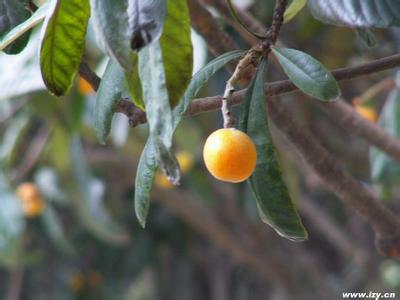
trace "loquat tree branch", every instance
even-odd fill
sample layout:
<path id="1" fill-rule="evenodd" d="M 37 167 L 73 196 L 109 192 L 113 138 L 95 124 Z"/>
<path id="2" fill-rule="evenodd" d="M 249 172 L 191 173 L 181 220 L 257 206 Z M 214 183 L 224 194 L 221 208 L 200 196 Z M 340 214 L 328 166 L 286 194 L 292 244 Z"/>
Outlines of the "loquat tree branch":
<path id="1" fill-rule="evenodd" d="M 357 180 L 341 167 L 338 161 L 312 137 L 306 134 L 304 130 L 298 124 L 294 123 L 294 119 L 291 114 L 280 101 L 267 101 L 268 113 L 271 119 L 285 135 L 311 167 L 321 178 L 325 182 L 326 186 L 339 196 L 343 202 L 367 220 L 374 230 L 376 234 L 376 245 L 378 249 L 382 254 L 390 256 L 400 256 L 400 222 L 393 213 L 384 206 L 376 197 L 369 187 Z M 381 59 L 378 66 L 376 62 L 356 68 L 341 69 L 336 72 L 335 77 L 344 79 L 350 74 L 353 76 L 364 75 L 369 71 L 376 70 L 383 67 L 387 67 L 393 64 L 386 59 Z M 272 38 L 276 39 L 279 34 L 280 26 L 278 20 L 276 25 L 270 28 L 273 32 L 269 31 L 268 33 Z M 288 86 L 294 90 L 294 85 L 290 83 Z M 207 36 L 202 33 L 206 39 L 207 41 Z M 277 2 L 279 7 L 279 0 Z"/>
<path id="2" fill-rule="evenodd" d="M 376 246 L 382 254 L 390 256 L 400 256 L 400 223 L 396 216 L 379 201 L 369 187 L 354 178 L 339 165 L 341 164 L 324 149 L 315 138 L 307 134 L 298 124 L 294 122 L 291 113 L 278 101 L 268 101 L 269 113 L 271 119 L 286 136 L 312 168 L 325 183 L 327 187 L 339 196 L 344 203 L 363 217 L 372 227 L 376 234 Z M 351 79 L 400 66 L 400 55 L 398 54 L 367 63 L 361 66 L 339 69 L 332 72 L 338 81 Z M 205 20 L 201 19 L 197 22 L 209 23 L 204 31 L 198 26 L 200 34 L 221 53 L 231 50 L 220 40 L 215 37 L 221 34 L 218 26 L 209 25 L 215 22 L 212 18 Z M 195 100 L 185 114 L 190 115 L 220 108 L 222 99 L 218 96 Z M 279 95 L 295 91 L 298 89 L 288 80 L 265 84 L 265 92 L 267 96 Z M 131 116 L 136 115 L 141 121 L 145 122 L 145 114 L 141 112 L 130 102 L 123 102 L 123 110 L 120 103 L 117 110 Z M 246 90 L 242 90 L 232 94 L 232 104 L 239 104 Z M 80 74 L 95 87 L 96 83 L 95 77 L 80 70 Z M 340 109 L 342 102 L 338 101 L 330 105 Z M 142 123 L 131 121 L 131 126 Z M 215 28 L 211 32 L 209 28 Z M 215 47 L 215 43 L 220 46 Z"/>

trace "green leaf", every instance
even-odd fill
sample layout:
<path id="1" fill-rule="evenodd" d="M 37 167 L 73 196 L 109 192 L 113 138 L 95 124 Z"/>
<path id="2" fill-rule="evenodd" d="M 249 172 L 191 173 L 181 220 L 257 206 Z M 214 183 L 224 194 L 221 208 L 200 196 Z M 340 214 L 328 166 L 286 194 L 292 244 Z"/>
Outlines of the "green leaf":
<path id="1" fill-rule="evenodd" d="M 172 114 L 169 102 L 166 80 L 163 63 L 162 51 L 159 43 L 157 42 L 143 49 L 139 56 L 139 73 L 141 81 L 146 110 L 146 114 L 150 129 L 150 135 L 155 146 L 159 165 L 163 171 L 174 184 L 178 184 L 180 179 L 179 166 L 171 152 L 173 131 L 172 120 Z"/>
<path id="2" fill-rule="evenodd" d="M 162 33 L 166 12 L 166 0 L 131 0 L 128 10 L 129 16 L 132 21 L 130 24 L 132 31 L 132 35 L 130 39 L 131 48 L 136 51 L 139 51 L 153 42 L 157 41 Z M 167 1 L 171 3 L 176 1 Z"/>
<path id="3" fill-rule="evenodd" d="M 192 75 L 193 59 L 193 51 L 191 39 L 191 26 L 189 12 L 186 0 L 176 0 L 172 1 L 167 1 L 167 17 L 164 28 L 164 31 L 160 40 L 160 44 L 162 49 L 168 92 L 171 106 L 173 107 L 179 102 L 189 83 Z"/>
<path id="4" fill-rule="evenodd" d="M 150 205 L 150 194 L 155 175 L 157 168 L 156 152 L 154 146 L 153 141 L 149 138 L 141 155 L 136 175 L 135 188 L 135 209 L 136 215 L 141 225 L 145 227 L 147 217 Z M 173 129 L 175 130 L 191 101 L 197 94 L 205 83 L 219 70 L 226 64 L 235 59 L 242 57 L 246 53 L 243 51 L 232 51 L 218 57 L 209 63 L 194 75 L 182 99 L 173 111 Z"/>
<path id="5" fill-rule="evenodd" d="M 133 52 L 130 46 L 131 33 L 131 29 L 129 25 L 128 5 L 128 1 L 122 0 L 90 0 L 93 16 L 94 28 L 97 38 L 99 41 L 100 45 L 106 53 L 120 64 L 125 71 L 130 72 L 136 64 L 132 63 L 131 57 Z"/>
<path id="6" fill-rule="evenodd" d="M 40 61 L 42 76 L 47 88 L 53 93 L 58 96 L 64 95 L 70 88 L 72 84 L 79 67 L 84 50 L 86 33 L 90 12 L 89 0 L 55 0 L 46 19 L 43 28 L 43 37 L 40 52 Z"/>
<path id="7" fill-rule="evenodd" d="M 139 74 L 138 57 L 139 56 L 135 53 L 134 52 L 131 56 L 132 64 L 133 67 L 131 71 L 126 72 L 126 79 L 131 97 L 136 106 L 137 106 L 143 110 L 145 110 L 145 105 L 143 99 L 143 93 Z"/>
<path id="8" fill-rule="evenodd" d="M 240 129 L 247 133 L 252 139 L 256 145 L 258 158 L 256 168 L 249 180 L 250 187 L 256 200 L 260 216 L 262 220 L 276 230 L 278 234 L 293 241 L 301 241 L 307 239 L 308 235 L 302 223 L 298 213 L 290 198 L 287 188 L 282 178 L 278 158 L 273 143 L 268 123 L 265 104 L 264 84 L 267 61 L 263 60 L 259 67 L 256 77 L 251 84 L 244 99 L 243 107 L 240 119 Z"/>
<path id="9" fill-rule="evenodd" d="M 177 0 L 173 1 L 167 1 L 167 16 L 165 22 L 163 33 L 160 40 L 167 84 L 170 105 L 173 107 L 179 102 L 189 83 L 192 75 L 193 57 L 193 52 L 191 38 L 191 28 L 189 12 L 186 0 Z M 136 66 L 131 73 L 127 74 L 128 83 L 130 87 L 131 94 L 137 106 L 144 108 L 142 91 L 141 90 L 139 75 Z M 134 64 L 137 62 L 133 56 L 132 60 Z M 138 56 L 142 56 L 141 51 Z"/>
<path id="10" fill-rule="evenodd" d="M 15 27 L 5 35 L 0 37 L 0 50 L 4 49 L 21 37 L 31 29 L 43 21 L 49 8 L 49 2 L 46 2 L 29 18 Z"/>
<path id="11" fill-rule="evenodd" d="M 319 62 L 311 56 L 303 52 L 293 49 L 272 47 L 273 52 L 277 58 L 288 77 L 297 87 L 305 93 L 320 100 L 327 101 L 334 101 L 340 94 L 340 90 L 335 79 L 328 69 L 327 69 Z"/>
<path id="12" fill-rule="evenodd" d="M 157 168 L 156 153 L 154 145 L 150 137 L 147 142 L 141 155 L 137 169 L 136 177 L 135 182 L 135 211 L 137 218 L 139 222 L 143 228 L 145 227 L 150 205 L 150 194 L 154 179 Z"/>
<path id="13" fill-rule="evenodd" d="M 110 60 L 107 66 L 96 96 L 96 103 L 94 115 L 95 128 L 97 137 L 100 143 L 104 144 L 110 132 L 111 128 L 112 118 L 115 111 L 115 107 L 117 103 L 121 98 L 125 85 L 124 73 L 120 66 L 112 60 Z"/>
<path id="14" fill-rule="evenodd" d="M 241 50 L 237 50 L 228 52 L 218 57 L 211 61 L 194 75 L 189 85 L 180 102 L 173 110 L 173 125 L 175 130 L 178 125 L 183 115 L 187 109 L 190 104 L 191 100 L 197 95 L 205 83 L 217 72 L 227 64 L 232 61 L 240 58 L 244 56 L 246 52 Z"/>
<path id="15" fill-rule="evenodd" d="M 11 31 L 15 27 L 27 20 L 31 15 L 30 11 L 24 6 L 22 2 L 11 0 L 0 0 L 0 37 L 1 39 Z M 30 33 L 27 32 L 17 40 L 11 45 L 3 50 L 8 54 L 18 54 L 24 49 L 28 42 Z"/>
<path id="16" fill-rule="evenodd" d="M 397 0 L 308 0 L 308 7 L 315 18 L 325 23 L 342 26 L 353 27 L 379 27 L 384 28 L 392 26 L 400 26 L 400 2 Z"/>
<path id="17" fill-rule="evenodd" d="M 387 154 L 376 148 L 372 147 L 370 151 L 371 177 L 374 184 L 384 186 L 382 187 L 389 188 L 394 187 L 398 185 L 400 180 L 400 165 L 398 162 L 394 162 Z M 400 92 L 399 88 L 395 88 L 390 94 L 381 112 L 378 124 L 394 137 L 400 138 Z"/>
<path id="18" fill-rule="evenodd" d="M 91 3 L 96 33 L 102 47 L 109 55 L 119 63 L 126 72 L 131 72 L 136 65 L 132 61 L 133 50 L 140 49 L 149 44 L 149 42 L 157 40 L 161 34 L 165 17 L 165 0 L 133 0 L 129 1 L 123 0 L 91 0 Z"/>
<path id="19" fill-rule="evenodd" d="M 293 19 L 305 6 L 307 4 L 307 0 L 293 0 L 289 6 L 286 10 L 284 16 L 284 23 L 286 23 Z"/>

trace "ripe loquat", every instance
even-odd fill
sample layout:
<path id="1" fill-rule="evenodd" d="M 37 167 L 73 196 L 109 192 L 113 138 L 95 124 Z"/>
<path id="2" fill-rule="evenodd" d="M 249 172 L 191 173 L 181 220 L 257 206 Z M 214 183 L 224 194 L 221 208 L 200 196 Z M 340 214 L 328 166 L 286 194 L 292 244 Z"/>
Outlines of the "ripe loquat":
<path id="1" fill-rule="evenodd" d="M 234 128 L 218 129 L 208 137 L 204 146 L 203 153 L 205 164 L 210 173 L 216 178 L 222 181 L 237 183 L 245 180 L 250 177 L 256 167 L 257 155 L 256 148 L 253 142 L 248 135 Z"/>

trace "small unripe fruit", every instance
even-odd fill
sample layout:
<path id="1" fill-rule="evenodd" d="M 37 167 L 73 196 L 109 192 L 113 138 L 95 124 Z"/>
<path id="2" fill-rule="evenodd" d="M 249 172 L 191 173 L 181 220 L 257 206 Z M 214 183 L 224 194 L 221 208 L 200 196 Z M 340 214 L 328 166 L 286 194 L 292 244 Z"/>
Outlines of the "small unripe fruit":
<path id="1" fill-rule="evenodd" d="M 203 151 L 203 156 L 205 164 L 210 173 L 216 178 L 222 181 L 237 183 L 245 180 L 250 177 L 256 167 L 257 155 L 256 148 L 253 142 L 248 135 L 234 128 L 227 128 L 225 129 L 220 129 L 214 132 L 207 138 Z"/>

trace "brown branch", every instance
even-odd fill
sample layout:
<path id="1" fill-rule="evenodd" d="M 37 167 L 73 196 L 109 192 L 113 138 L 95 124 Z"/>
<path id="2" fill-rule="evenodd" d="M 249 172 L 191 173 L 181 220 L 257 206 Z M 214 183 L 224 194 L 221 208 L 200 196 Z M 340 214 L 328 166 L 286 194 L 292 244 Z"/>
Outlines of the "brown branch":
<path id="1" fill-rule="evenodd" d="M 269 115 L 278 128 L 282 130 L 290 141 L 330 189 L 340 196 L 343 202 L 357 212 L 369 222 L 377 234 L 376 243 L 380 253 L 391 256 L 400 256 L 400 223 L 396 218 L 376 197 L 368 187 L 352 177 L 348 172 L 341 168 L 339 162 L 333 157 L 313 138 L 304 133 L 297 124 L 293 123 L 293 117 L 279 101 L 269 101 Z M 339 69 L 333 72 L 336 79 L 340 81 L 354 78 L 393 68 L 400 65 L 400 55 L 398 54 L 374 61 L 361 66 Z M 211 97 L 205 99 L 197 100 L 187 111 L 191 114 L 217 109 L 221 106 L 221 97 Z M 267 96 L 282 94 L 294 91 L 298 89 L 288 80 L 266 84 L 265 91 Z M 218 38 L 219 27 L 208 25 L 204 30 L 198 27 L 201 34 L 208 40 L 208 44 L 217 44 L 222 52 L 226 52 L 228 48 Z M 239 103 L 246 90 L 242 90 L 233 94 L 232 103 Z M 202 24 L 215 22 L 212 18 L 205 20 L 199 20 Z M 129 111 L 135 107 L 130 106 Z M 216 30 L 210 31 L 210 27 Z"/>
<path id="2" fill-rule="evenodd" d="M 400 54 L 393 55 L 383 58 L 358 66 L 333 70 L 332 73 L 338 81 L 342 81 L 354 79 L 373 74 L 382 71 L 395 68 L 400 66 Z M 186 116 L 190 116 L 205 112 L 217 110 L 221 107 L 222 96 L 213 96 L 198 99 L 194 99 L 185 114 Z M 265 84 L 265 92 L 266 96 L 276 96 L 298 91 L 298 89 L 288 80 L 283 80 Z M 242 89 L 232 94 L 232 104 L 237 105 L 241 103 L 243 97 L 246 92 L 246 89 Z M 119 109 L 128 115 L 136 109 L 133 103 L 125 106 L 126 111 Z M 141 122 L 136 122 L 137 125 L 147 122 L 144 116 L 140 116 Z M 143 115 L 146 113 L 142 112 Z"/>
<path id="3" fill-rule="evenodd" d="M 325 111 L 328 115 L 334 119 L 336 123 L 345 129 L 351 128 L 351 133 L 363 137 L 373 145 L 379 148 L 396 160 L 400 162 L 400 140 L 391 135 L 381 127 L 360 116 L 353 108 L 353 107 L 342 100 L 329 103 L 322 103 L 316 101 L 318 106 Z"/>
<path id="4" fill-rule="evenodd" d="M 230 49 L 235 49 L 237 48 L 234 42 L 226 32 L 222 30 L 218 23 L 208 21 L 214 17 L 196 0 L 189 0 L 188 3 L 192 24 L 195 30 L 203 34 L 210 36 L 210 38 L 208 41 L 210 51 L 213 55 L 217 56 L 225 51 L 226 47 Z"/>
<path id="5" fill-rule="evenodd" d="M 293 117 L 289 111 L 278 101 L 268 101 L 269 115 L 279 129 L 283 131 L 289 140 L 297 149 L 313 169 L 321 178 L 330 189 L 340 196 L 343 202 L 358 213 L 369 222 L 376 232 L 376 245 L 381 253 L 390 256 L 396 256 L 400 255 L 400 223 L 397 219 L 376 197 L 368 187 L 352 177 L 348 172 L 341 168 L 338 161 L 333 157 L 314 139 L 301 130 L 298 124 L 293 123 Z M 342 80 L 364 75 L 381 70 L 394 67 L 394 64 L 400 64 L 400 55 L 390 57 L 378 60 L 362 66 L 337 70 L 334 75 L 338 80 Z M 281 93 L 292 91 L 296 89 L 290 81 L 288 83 L 284 83 L 285 89 L 278 85 L 269 85 L 270 89 L 266 89 L 266 93 L 271 92 L 271 86 Z M 209 36 L 202 32 L 202 33 L 207 40 Z"/>
<path id="6" fill-rule="evenodd" d="M 328 188 L 338 195 L 343 202 L 347 206 L 351 208 L 364 218 L 373 228 L 377 235 L 376 243 L 378 248 L 382 254 L 392 256 L 394 250 L 400 249 L 400 245 L 398 239 L 400 236 L 400 223 L 394 214 L 385 207 L 378 198 L 374 194 L 368 186 L 355 179 L 346 171 L 342 168 L 340 163 L 322 147 L 318 141 L 306 133 L 306 130 L 294 122 L 294 117 L 279 101 L 268 101 L 268 112 L 271 119 L 275 124 L 279 130 L 283 132 L 289 141 L 299 153 L 318 175 Z M 388 240 L 396 242 L 393 244 L 387 244 Z"/>
<path id="7" fill-rule="evenodd" d="M 301 201 L 299 201 L 300 212 L 308 218 L 310 223 L 314 224 L 314 228 L 322 234 L 334 247 L 339 249 L 342 252 L 348 257 L 353 258 L 356 262 L 362 266 L 366 265 L 368 261 L 368 253 L 361 247 L 347 236 L 344 233 L 334 222 L 331 217 L 326 212 L 315 205 L 311 200 L 303 196 Z"/>

